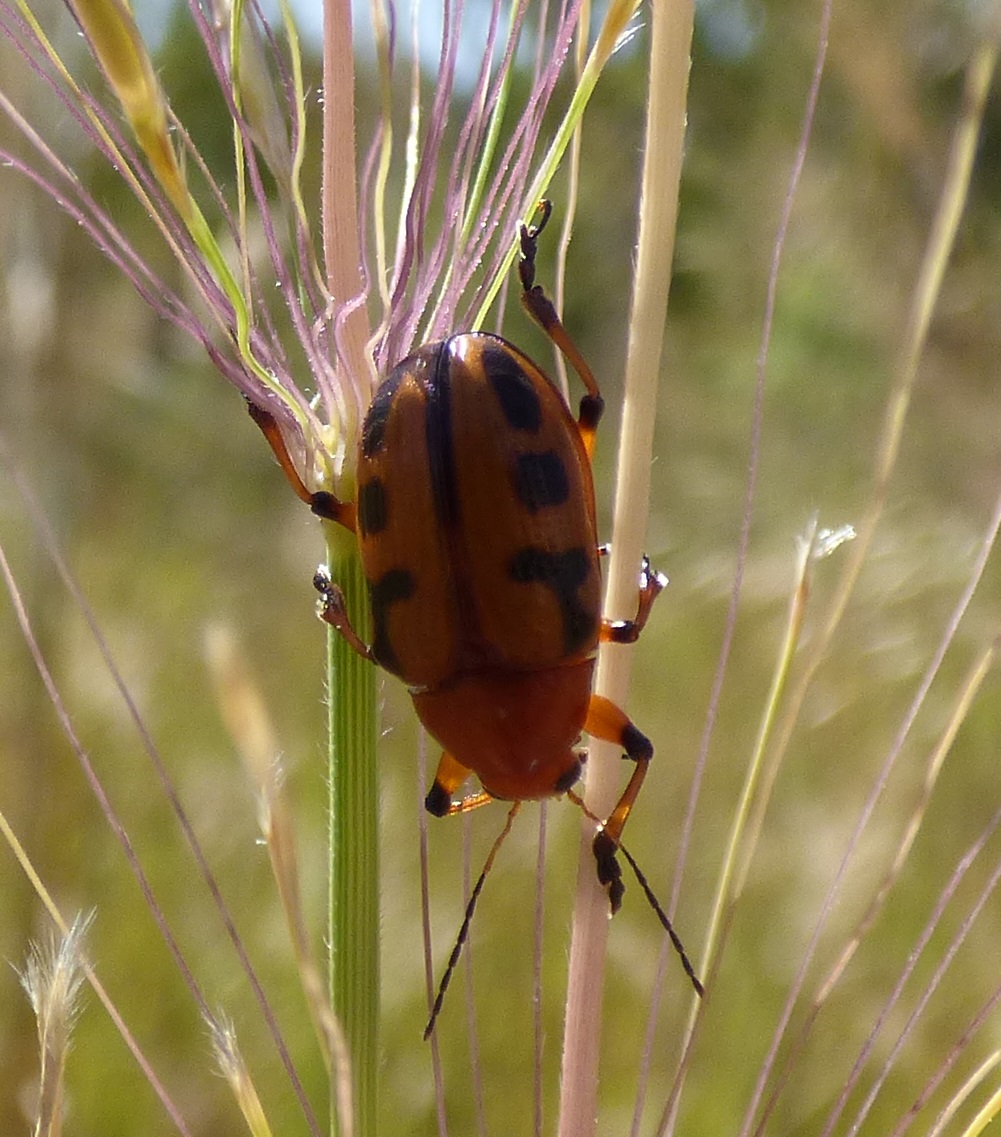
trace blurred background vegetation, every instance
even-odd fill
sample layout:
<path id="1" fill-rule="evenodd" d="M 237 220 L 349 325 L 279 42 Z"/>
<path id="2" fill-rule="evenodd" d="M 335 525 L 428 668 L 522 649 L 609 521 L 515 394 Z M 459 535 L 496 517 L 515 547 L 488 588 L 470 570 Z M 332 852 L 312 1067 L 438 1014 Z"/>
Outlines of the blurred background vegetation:
<path id="1" fill-rule="evenodd" d="M 11 170 L 0 171 L 0 431 L 40 499 L 191 815 L 315 1103 L 326 1089 L 255 819 L 254 797 L 221 721 L 204 657 L 206 629 L 229 627 L 268 699 L 297 815 L 305 904 L 314 929 L 322 928 L 324 885 L 323 630 L 313 617 L 312 568 L 323 553 L 319 528 L 289 491 L 235 393 L 214 375 L 201 350 L 158 321 L 57 206 Z M 761 471 L 744 595 L 676 924 L 697 957 L 722 846 L 771 675 L 791 585 L 795 540 L 815 510 L 824 526 L 856 521 L 870 488 L 876 441 L 908 302 L 939 190 L 979 7 L 940 0 L 838 0 L 819 111 L 782 271 L 768 373 Z M 847 618 L 813 687 L 779 783 L 699 1046 L 682 1117 L 686 1134 L 734 1132 L 843 846 L 963 585 L 1001 484 L 1001 289 L 1001 101 L 991 98 L 972 193 L 937 311 L 887 509 Z M 698 10 L 687 155 L 653 478 L 648 553 L 672 579 L 636 652 L 629 711 L 658 750 L 629 832 L 630 848 L 666 897 L 723 627 L 741 519 L 754 379 L 769 261 L 813 66 L 820 6 L 792 0 L 706 0 Z M 243 1132 L 227 1088 L 212 1070 L 206 1031 L 81 774 L 6 604 L 0 604 L 0 802 L 65 911 L 98 910 L 88 942 L 99 972 L 197 1133 Z M 233 1017 L 277 1133 L 306 1132 L 260 1019 L 129 719 L 7 473 L 0 482 L 0 534 L 61 691 L 208 997 Z M 941 887 L 1000 801 L 1001 688 L 992 674 L 961 731 L 899 890 L 820 1021 L 768 1131 L 816 1133 Z M 585 126 L 582 191 L 568 274 L 565 319 L 601 381 L 609 409 L 595 475 L 607 535 L 643 119 L 645 34 L 642 30 L 603 78 Z M 417 862 L 416 726 L 404 691 L 386 681 L 383 750 L 385 1133 L 435 1132 L 429 1051 L 419 1038 L 425 1015 Z M 482 899 L 471 944 L 485 1107 L 495 1132 L 527 1132 L 531 1124 L 531 932 L 536 810 L 525 810 Z M 922 766 L 961 675 L 1000 628 L 1001 586 L 993 564 L 927 701 L 820 949 L 817 977 L 832 963 L 919 794 Z M 611 930 L 599 1131 L 622 1134 L 630 1122 L 660 934 L 635 885 Z M 908 1106 L 1001 973 L 1001 909 L 995 902 L 972 929 L 945 994 L 932 1004 L 877 1104 L 868 1131 L 883 1134 Z M 169 1132 L 162 1110 L 92 996 L 79 1023 L 69 1077 L 72 1133 Z M 554 1120 L 578 816 L 560 802 L 548 809 L 544 1073 L 548 1129 Z M 169 12 L 157 63 L 167 95 L 215 170 L 232 162 L 231 133 L 187 14 Z M 0 41 L 3 88 L 47 130 L 140 248 L 159 255 L 136 203 L 61 122 L 59 109 Z M 0 1124 L 16 1132 L 37 1074 L 36 1029 L 13 968 L 0 968 Z M 462 821 L 431 825 L 431 904 L 438 969 L 462 917 Z M 46 921 L 8 850 L 0 849 L 0 956 L 19 965 Z M 440 1023 L 452 1131 L 473 1131 L 474 1107 L 460 975 Z M 670 971 L 655 1045 L 645 1130 L 659 1117 L 689 994 L 678 967 Z M 472 864 L 478 867 L 502 820 L 499 805 L 469 819 Z M 546 348 L 512 305 L 503 331 L 544 360 Z M 820 605 L 837 575 L 836 559 L 817 566 L 814 604 Z M 359 99 L 362 138 L 375 119 L 363 86 Z M 72 40 L 67 14 L 54 5 L 50 24 Z M 961 903 L 939 933 L 944 945 L 966 911 Z M 544 248 L 539 275 L 550 283 L 555 248 Z M 990 867 L 962 886 L 967 907 Z M 951 1086 L 986 1052 L 974 1046 Z"/>

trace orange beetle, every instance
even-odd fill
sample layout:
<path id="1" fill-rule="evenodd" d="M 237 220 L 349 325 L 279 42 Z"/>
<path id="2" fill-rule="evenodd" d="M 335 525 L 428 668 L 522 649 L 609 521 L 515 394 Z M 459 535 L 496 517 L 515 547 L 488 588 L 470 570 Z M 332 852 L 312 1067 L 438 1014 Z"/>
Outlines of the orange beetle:
<path id="1" fill-rule="evenodd" d="M 465 811 L 493 799 L 537 799 L 565 793 L 578 779 L 584 754 L 576 748 L 582 732 L 620 745 L 635 767 L 624 792 L 593 840 L 598 874 L 615 912 L 624 892 L 615 852 L 653 753 L 651 743 L 610 699 L 590 693 L 598 642 L 634 642 L 666 580 L 643 561 L 636 618 L 624 621 L 602 620 L 591 454 L 603 404 L 596 381 L 534 277 L 538 236 L 549 217 L 550 204 L 543 201 L 538 223 L 521 229 L 522 304 L 576 368 L 586 388 L 576 421 L 549 377 L 519 349 L 493 333 L 465 332 L 421 347 L 398 364 L 378 389 L 364 420 L 357 463 L 357 503 L 343 502 L 326 492 L 309 492 L 295 468 L 277 424 L 267 410 L 249 407 L 297 493 L 317 515 L 355 531 L 369 591 L 374 632 L 372 645 L 364 644 L 349 622 L 342 594 L 321 568 L 314 581 L 323 598 L 322 614 L 357 651 L 405 681 L 422 724 L 444 749 L 425 807 L 436 816 Z M 484 791 L 454 802 L 453 795 L 472 772 L 477 775 Z"/>

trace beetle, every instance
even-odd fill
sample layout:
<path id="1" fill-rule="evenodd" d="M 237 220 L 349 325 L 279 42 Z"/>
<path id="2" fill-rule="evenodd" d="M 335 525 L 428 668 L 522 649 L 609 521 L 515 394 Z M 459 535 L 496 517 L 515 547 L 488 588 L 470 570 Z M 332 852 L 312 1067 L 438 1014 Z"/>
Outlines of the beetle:
<path id="1" fill-rule="evenodd" d="M 351 503 L 305 487 L 272 414 L 252 403 L 249 408 L 294 489 L 318 516 L 355 531 L 369 592 L 373 631 L 372 644 L 364 643 L 350 623 L 340 589 L 321 568 L 314 582 L 322 597 L 319 613 L 362 655 L 400 678 L 408 686 L 417 716 L 444 750 L 424 806 L 436 817 L 467 811 L 493 799 L 541 799 L 567 792 L 580 776 L 584 753 L 577 748 L 582 732 L 619 745 L 634 765 L 626 787 L 592 842 L 598 878 L 607 891 L 612 912 L 618 911 L 624 890 L 615 853 L 653 755 L 651 742 L 616 704 L 590 690 L 599 643 L 635 642 L 666 579 L 642 559 L 636 616 L 627 620 L 603 620 L 591 458 L 603 403 L 597 382 L 535 277 L 538 238 L 550 215 L 550 204 L 542 201 L 531 225 L 521 225 L 519 271 L 523 306 L 572 364 L 586 388 L 576 418 L 547 374 L 515 345 L 487 331 L 461 332 L 418 348 L 395 366 L 379 386 L 363 421 L 357 460 L 357 500 Z M 457 801 L 453 796 L 473 772 L 483 789 Z"/>

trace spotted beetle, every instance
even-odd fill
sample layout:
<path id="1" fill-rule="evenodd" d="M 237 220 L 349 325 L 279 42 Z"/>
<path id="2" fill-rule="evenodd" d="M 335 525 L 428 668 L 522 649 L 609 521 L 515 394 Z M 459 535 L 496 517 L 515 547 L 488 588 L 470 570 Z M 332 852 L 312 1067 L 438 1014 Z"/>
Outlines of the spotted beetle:
<path id="1" fill-rule="evenodd" d="M 615 851 L 653 755 L 652 745 L 617 705 L 590 691 L 599 642 L 635 642 L 666 579 L 642 560 L 636 618 L 603 621 L 591 456 L 604 404 L 596 381 L 534 275 L 538 238 L 549 217 L 550 203 L 541 202 L 538 222 L 520 228 L 521 303 L 576 369 L 586 389 L 576 418 L 546 374 L 513 344 L 488 332 L 463 332 L 421 347 L 397 364 L 378 388 L 364 420 L 357 461 L 357 502 L 346 502 L 305 487 L 271 413 L 251 404 L 250 410 L 298 495 L 321 517 L 355 531 L 368 585 L 374 634 L 371 645 L 363 642 L 350 624 L 341 591 L 321 568 L 314 581 L 322 596 L 321 614 L 356 651 L 406 682 L 422 725 L 445 748 L 424 805 L 435 817 L 466 811 L 493 799 L 539 799 L 567 792 L 580 776 L 583 752 L 576 748 L 582 732 L 620 745 L 634 766 L 626 788 L 592 842 L 599 877 L 616 912 L 624 890 Z M 483 790 L 455 802 L 452 797 L 473 772 Z"/>

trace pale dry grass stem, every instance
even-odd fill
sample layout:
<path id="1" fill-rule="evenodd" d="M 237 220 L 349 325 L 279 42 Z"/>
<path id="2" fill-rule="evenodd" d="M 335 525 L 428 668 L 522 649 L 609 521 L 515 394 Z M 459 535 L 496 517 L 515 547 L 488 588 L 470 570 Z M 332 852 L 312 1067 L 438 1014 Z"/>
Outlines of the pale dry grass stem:
<path id="1" fill-rule="evenodd" d="M 655 409 L 658 396 L 662 340 L 671 274 L 686 117 L 686 102 L 694 7 L 688 0 L 658 5 L 652 12 L 650 89 L 646 123 L 638 237 L 638 255 L 633 286 L 610 562 L 607 579 L 605 613 L 617 618 L 631 611 L 635 601 L 636 569 L 644 547 Z M 581 832 L 566 1006 L 559 1128 L 560 1137 L 581 1137 L 594 1132 L 596 1121 L 605 945 L 608 929 L 607 896 L 595 878 L 591 848 L 593 828 L 584 823 Z M 620 772 L 613 747 L 592 742 L 585 784 L 584 802 L 599 816 L 606 816 L 615 795 Z M 595 689 L 622 706 L 628 685 L 629 651 L 607 646 L 600 654 Z"/>

